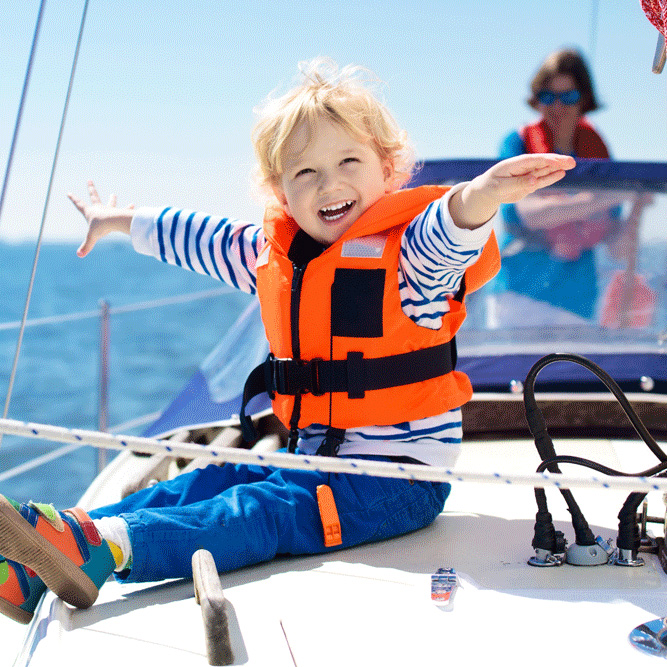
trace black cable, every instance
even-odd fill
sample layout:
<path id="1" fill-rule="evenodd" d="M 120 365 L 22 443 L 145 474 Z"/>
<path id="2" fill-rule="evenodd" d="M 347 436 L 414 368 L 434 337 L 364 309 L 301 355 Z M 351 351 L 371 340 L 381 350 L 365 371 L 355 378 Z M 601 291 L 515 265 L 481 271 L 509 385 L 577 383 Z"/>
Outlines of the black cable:
<path id="1" fill-rule="evenodd" d="M 618 515 L 619 525 L 617 539 L 617 547 L 621 550 L 627 550 L 635 554 L 639 551 L 641 540 L 637 523 L 636 514 L 640 504 L 643 502 L 647 494 L 646 492 L 634 492 L 629 495 L 620 511 Z"/>
<path id="2" fill-rule="evenodd" d="M 546 425 L 537 405 L 534 395 L 534 385 L 537 374 L 547 365 L 559 361 L 570 361 L 586 368 L 599 378 L 605 386 L 617 399 L 636 432 L 659 460 L 663 462 L 667 461 L 667 455 L 651 435 L 632 407 L 627 398 L 613 378 L 593 362 L 579 355 L 563 353 L 555 353 L 546 356 L 536 362 L 530 370 L 526 378 L 524 389 L 524 402 L 529 428 L 533 434 L 533 424 L 538 430 L 538 434 L 542 430 L 546 431 Z M 556 456 L 554 451 L 550 456 Z"/>
<path id="3" fill-rule="evenodd" d="M 549 465 L 557 463 L 565 463 L 579 465 L 590 468 L 608 476 L 635 477 L 642 477 L 657 476 L 661 473 L 667 471 L 667 462 L 659 464 L 646 470 L 635 473 L 624 473 L 585 458 L 569 455 L 559 455 L 541 463 L 535 471 L 540 473 L 547 469 Z"/>
<path id="4" fill-rule="evenodd" d="M 599 378 L 616 398 L 637 433 L 661 463 L 635 476 L 666 476 L 667 456 L 643 424 L 616 382 L 598 366 L 583 356 L 561 353 L 547 355 L 534 364 L 527 375 L 524 390 L 524 402 L 528 424 L 542 461 L 536 470 L 541 473 L 546 469 L 552 472 L 561 473 L 557 463 L 570 463 L 585 466 L 611 476 L 633 476 L 580 457 L 556 455 L 553 443 L 548 433 L 545 421 L 534 396 L 534 386 L 537 375 L 545 366 L 558 361 L 570 361 L 586 368 Z M 627 498 L 618 516 L 619 521 L 618 548 L 636 552 L 641 544 L 636 521 L 636 510 L 648 494 L 634 491 Z M 556 552 L 555 530 L 547 506 L 545 490 L 536 488 L 535 493 L 538 508 L 533 546 Z M 571 513 L 578 544 L 586 544 L 592 537 L 590 529 L 569 490 L 560 489 Z M 583 536 L 584 542 L 579 541 Z"/>

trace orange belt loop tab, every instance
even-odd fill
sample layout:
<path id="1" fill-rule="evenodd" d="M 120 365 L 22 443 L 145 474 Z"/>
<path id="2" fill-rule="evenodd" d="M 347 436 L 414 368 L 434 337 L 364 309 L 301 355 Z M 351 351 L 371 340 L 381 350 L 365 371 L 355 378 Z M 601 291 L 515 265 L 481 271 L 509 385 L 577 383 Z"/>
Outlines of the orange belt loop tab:
<path id="1" fill-rule="evenodd" d="M 317 498 L 324 534 L 324 543 L 326 547 L 338 546 L 342 544 L 342 537 L 340 523 L 338 514 L 332 490 L 328 485 L 322 484 L 317 487 Z"/>

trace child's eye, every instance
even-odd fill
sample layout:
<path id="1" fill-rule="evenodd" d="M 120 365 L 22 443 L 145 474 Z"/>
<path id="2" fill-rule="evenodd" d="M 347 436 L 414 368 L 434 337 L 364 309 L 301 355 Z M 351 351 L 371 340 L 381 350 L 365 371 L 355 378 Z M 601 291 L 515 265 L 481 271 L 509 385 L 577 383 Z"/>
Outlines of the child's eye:
<path id="1" fill-rule="evenodd" d="M 306 168 L 299 170 L 295 175 L 295 177 L 297 177 L 311 173 L 314 173 L 314 170 L 310 168 Z"/>
<path id="2" fill-rule="evenodd" d="M 342 164 L 345 164 L 359 162 L 359 159 L 355 157 L 347 157 L 349 158 L 345 158 L 342 162 Z"/>

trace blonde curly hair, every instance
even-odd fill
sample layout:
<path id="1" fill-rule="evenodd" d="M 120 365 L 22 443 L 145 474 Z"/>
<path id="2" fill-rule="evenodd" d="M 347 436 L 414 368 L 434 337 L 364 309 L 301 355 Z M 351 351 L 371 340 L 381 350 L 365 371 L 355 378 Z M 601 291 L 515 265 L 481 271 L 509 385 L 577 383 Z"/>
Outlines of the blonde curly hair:
<path id="1" fill-rule="evenodd" d="M 252 133 L 252 140 L 258 163 L 258 184 L 267 190 L 279 182 L 283 172 L 283 153 L 285 143 L 297 126 L 305 122 L 311 127 L 317 119 L 325 118 L 338 124 L 355 137 L 370 144 L 382 160 L 389 160 L 394 169 L 396 189 L 410 180 L 415 164 L 412 148 L 405 131 L 401 129 L 387 108 L 372 91 L 372 85 L 378 83 L 373 74 L 365 68 L 349 65 L 341 69 L 332 60 L 320 57 L 308 62 L 299 63 L 302 82 L 281 97 L 269 97 L 256 111 L 259 117 Z"/>

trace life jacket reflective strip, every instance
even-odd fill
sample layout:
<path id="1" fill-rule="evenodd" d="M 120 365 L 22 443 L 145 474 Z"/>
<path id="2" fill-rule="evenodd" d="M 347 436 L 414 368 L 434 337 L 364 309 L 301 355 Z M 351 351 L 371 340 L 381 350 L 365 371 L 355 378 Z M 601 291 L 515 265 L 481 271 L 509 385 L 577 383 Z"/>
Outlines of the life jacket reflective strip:
<path id="1" fill-rule="evenodd" d="M 345 361 L 351 353 L 354 358 L 375 359 L 432 348 L 451 342 L 465 317 L 464 299 L 449 298 L 449 312 L 444 315 L 441 328 L 434 330 L 419 326 L 403 312 L 399 293 L 398 272 L 401 238 L 406 226 L 430 203 L 441 197 L 450 188 L 434 186 L 424 186 L 388 194 L 368 209 L 343 236 L 307 264 L 301 276 L 287 256 L 298 227 L 279 207 L 269 208 L 263 223 L 268 243 L 257 262 L 257 284 L 262 316 L 272 355 L 280 359 Z M 470 383 L 465 373 L 452 370 L 436 377 L 404 385 L 364 391 L 362 378 L 362 397 L 354 398 L 347 392 L 284 394 L 274 393 L 273 411 L 287 427 L 304 427 L 316 423 L 343 429 L 372 425 L 389 425 L 440 414 L 465 403 L 473 395 Z M 465 291 L 473 291 L 492 278 L 499 269 L 500 258 L 496 241 L 493 236 L 487 243 L 479 259 L 465 274 Z M 298 331 L 292 332 L 293 321 L 298 321 Z"/>

